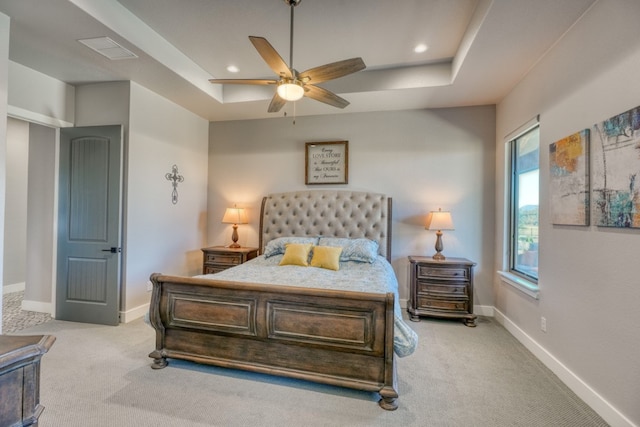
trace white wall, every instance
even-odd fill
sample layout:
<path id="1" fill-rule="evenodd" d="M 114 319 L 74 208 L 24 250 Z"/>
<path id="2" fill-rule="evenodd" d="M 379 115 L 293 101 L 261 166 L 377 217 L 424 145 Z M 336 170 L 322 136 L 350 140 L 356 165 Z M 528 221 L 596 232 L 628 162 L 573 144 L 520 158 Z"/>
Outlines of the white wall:
<path id="1" fill-rule="evenodd" d="M 445 109 L 334 115 L 297 118 L 294 126 L 290 118 L 211 123 L 209 150 L 209 245 L 230 244 L 231 225 L 220 223 L 225 209 L 235 204 L 248 208 L 250 224 L 239 226 L 239 242 L 244 246 L 258 246 L 259 206 L 263 196 L 269 193 L 306 189 L 334 188 L 385 193 L 393 198 L 392 264 L 399 279 L 401 300 L 407 298 L 408 255 L 430 255 L 434 253 L 435 233 L 424 230 L 427 213 L 440 207 L 451 210 L 456 230 L 444 234 L 444 255 L 468 258 L 476 262 L 476 306 L 493 306 L 492 280 L 493 276 L 494 216 L 495 108 L 491 106 Z M 349 141 L 349 184 L 333 186 L 304 186 L 304 152 L 305 142 L 343 140 Z"/>
<path id="2" fill-rule="evenodd" d="M 29 123 L 29 168 L 27 204 L 27 248 L 26 252 L 27 264 L 24 299 L 21 307 L 26 310 L 48 312 L 53 312 L 51 281 L 54 276 L 53 255 L 56 209 L 55 198 L 56 190 L 57 144 L 56 129 Z"/>
<path id="3" fill-rule="evenodd" d="M 8 70 L 10 83 L 8 95 L 8 115 L 36 123 L 56 127 L 73 126 L 75 112 L 74 87 L 44 74 L 14 62 L 10 61 Z"/>
<path id="4" fill-rule="evenodd" d="M 29 153 L 29 124 L 20 120 L 8 118 L 7 123 L 6 176 L 4 234 L 4 257 L 3 261 L 4 269 L 3 280 L 4 286 L 17 285 L 24 285 L 25 281 L 27 252 L 27 197 Z"/>
<path id="5" fill-rule="evenodd" d="M 202 249 L 206 239 L 208 122 L 135 83 L 131 83 L 129 142 L 127 164 L 126 263 L 126 291 L 125 308 L 128 318 L 134 318 L 147 312 L 150 294 L 146 289 L 146 284 L 151 274 L 157 272 L 168 274 L 191 275 L 201 274 L 202 265 Z M 185 180 L 178 184 L 178 203 L 173 205 L 171 198 L 172 184 L 165 178 L 165 174 L 170 173 L 174 164 L 178 166 L 179 173 Z"/>
<path id="6" fill-rule="evenodd" d="M 551 143 L 640 104 L 640 24 L 640 2 L 633 0 L 600 0 L 497 107 L 496 179 L 498 186 L 497 212 L 504 212 L 504 136 L 535 115 L 540 114 L 541 143 L 540 216 L 540 299 L 536 301 L 505 285 L 495 277 L 496 306 L 508 326 L 612 425 L 640 425 L 640 337 L 637 326 L 640 322 L 640 277 L 638 267 L 640 248 L 640 231 L 600 228 L 592 225 L 587 227 L 554 226 L 550 224 L 548 200 L 548 147 Z M 496 269 L 502 268 L 504 217 L 499 216 L 496 231 Z M 540 331 L 540 316 L 546 317 L 547 333 Z"/>

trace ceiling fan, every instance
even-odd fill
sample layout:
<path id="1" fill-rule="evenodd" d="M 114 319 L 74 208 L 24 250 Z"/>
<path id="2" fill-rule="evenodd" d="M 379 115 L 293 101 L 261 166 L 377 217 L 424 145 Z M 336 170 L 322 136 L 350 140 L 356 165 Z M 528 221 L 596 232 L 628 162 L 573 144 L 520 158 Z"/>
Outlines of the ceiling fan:
<path id="1" fill-rule="evenodd" d="M 349 105 L 348 101 L 316 84 L 348 75 L 363 70 L 366 66 L 361 58 L 353 58 L 319 66 L 307 70 L 300 73 L 293 68 L 293 38 L 294 8 L 303 0 L 283 0 L 290 8 L 290 62 L 289 66 L 264 37 L 249 36 L 250 41 L 267 64 L 280 77 L 276 79 L 209 79 L 211 83 L 220 84 L 277 85 L 277 89 L 268 108 L 268 112 L 279 112 L 287 101 L 295 101 L 300 99 L 304 96 L 340 108 L 344 108 Z"/>

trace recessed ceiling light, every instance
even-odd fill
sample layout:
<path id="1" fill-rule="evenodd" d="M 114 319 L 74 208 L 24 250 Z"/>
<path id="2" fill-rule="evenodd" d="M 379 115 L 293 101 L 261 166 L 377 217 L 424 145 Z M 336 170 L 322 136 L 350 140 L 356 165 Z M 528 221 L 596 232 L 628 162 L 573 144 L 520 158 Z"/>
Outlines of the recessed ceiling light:
<path id="1" fill-rule="evenodd" d="M 230 73 L 235 73 L 239 72 L 239 71 L 238 67 L 234 65 L 231 65 L 227 67 L 227 71 L 232 72 Z"/>
<path id="2" fill-rule="evenodd" d="M 428 47 L 426 44 L 419 44 L 414 48 L 414 52 L 418 53 L 422 53 L 426 51 L 427 51 Z"/>

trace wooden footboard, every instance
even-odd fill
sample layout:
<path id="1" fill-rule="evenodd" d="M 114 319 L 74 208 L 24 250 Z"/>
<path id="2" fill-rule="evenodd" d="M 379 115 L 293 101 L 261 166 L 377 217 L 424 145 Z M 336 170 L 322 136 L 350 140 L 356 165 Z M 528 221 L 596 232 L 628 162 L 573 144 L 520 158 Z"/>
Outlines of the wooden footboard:
<path id="1" fill-rule="evenodd" d="M 156 332 L 156 349 L 148 356 L 154 359 L 152 368 L 159 369 L 167 366 L 167 358 L 183 359 L 201 363 L 289 377 L 357 389 L 377 392 L 381 395 L 380 406 L 390 411 L 397 408 L 397 384 L 393 346 L 394 312 L 394 293 L 379 294 L 231 282 L 207 279 L 169 276 L 152 274 L 153 291 L 150 310 L 150 321 Z"/>

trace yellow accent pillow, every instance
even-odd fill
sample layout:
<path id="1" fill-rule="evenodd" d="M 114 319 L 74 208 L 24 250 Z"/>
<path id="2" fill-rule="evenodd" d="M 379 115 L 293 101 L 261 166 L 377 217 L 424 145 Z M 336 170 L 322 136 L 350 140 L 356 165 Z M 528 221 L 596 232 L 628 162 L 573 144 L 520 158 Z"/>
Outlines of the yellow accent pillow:
<path id="1" fill-rule="evenodd" d="M 339 267 L 340 256 L 342 251 L 342 247 L 316 246 L 313 250 L 313 254 L 310 265 L 314 267 L 318 267 L 338 271 Z"/>
<path id="2" fill-rule="evenodd" d="M 279 264 L 280 265 L 289 265 L 308 266 L 309 254 L 313 246 L 312 244 L 287 243 L 285 246 L 285 252 L 283 257 Z"/>

